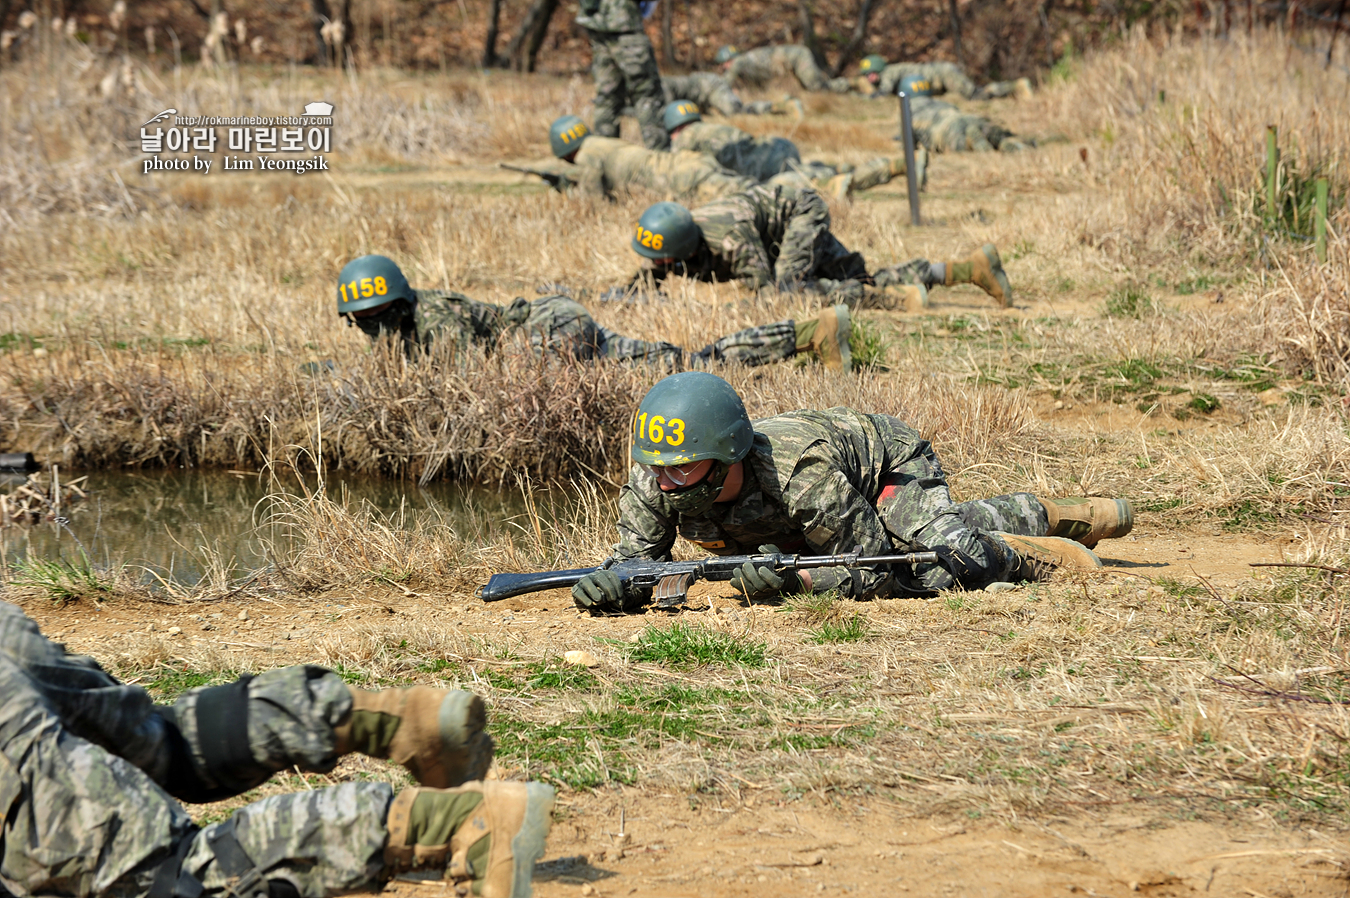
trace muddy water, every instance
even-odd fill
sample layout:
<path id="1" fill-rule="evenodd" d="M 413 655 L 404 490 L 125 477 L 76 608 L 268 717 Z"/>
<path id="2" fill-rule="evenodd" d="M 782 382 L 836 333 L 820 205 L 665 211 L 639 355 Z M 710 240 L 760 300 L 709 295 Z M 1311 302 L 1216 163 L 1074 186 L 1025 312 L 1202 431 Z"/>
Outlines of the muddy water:
<path id="1" fill-rule="evenodd" d="M 91 472 L 87 479 L 88 500 L 62 510 L 69 523 L 0 528 L 0 567 L 10 567 L 30 558 L 81 562 L 86 553 L 96 568 L 119 563 L 143 567 L 145 583 L 154 584 L 161 577 L 189 587 L 202 580 L 209 557 L 225 559 L 235 577 L 268 567 L 265 542 L 281 535 L 266 524 L 273 503 L 267 498 L 283 490 L 296 495 L 303 491 L 297 478 L 270 481 L 255 474 L 214 471 L 149 471 L 145 472 Z M 469 507 L 503 521 L 524 511 L 519 491 L 508 487 L 500 491 L 439 482 L 423 487 L 407 481 L 329 478 L 328 495 L 339 498 L 345 490 L 353 505 L 363 500 L 389 514 L 404 508 L 410 525 L 420 515 L 432 514 L 452 525 L 467 518 Z M 0 482 L 0 490 L 8 491 L 13 486 Z M 313 480 L 304 486 L 313 490 Z"/>

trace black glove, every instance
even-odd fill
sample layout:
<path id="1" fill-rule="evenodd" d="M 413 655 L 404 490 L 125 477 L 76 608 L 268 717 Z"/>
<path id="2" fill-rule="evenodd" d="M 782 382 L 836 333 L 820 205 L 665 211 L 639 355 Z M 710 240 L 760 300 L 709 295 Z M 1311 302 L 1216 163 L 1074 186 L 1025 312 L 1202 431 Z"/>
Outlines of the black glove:
<path id="1" fill-rule="evenodd" d="M 572 587 L 572 594 L 575 604 L 580 608 L 588 610 L 618 610 L 622 608 L 625 591 L 624 587 L 618 575 L 610 570 L 600 569 L 586 576 Z"/>
<path id="2" fill-rule="evenodd" d="M 734 573 L 730 581 L 732 586 L 745 594 L 749 601 L 768 599 L 782 594 L 800 591 L 802 584 L 796 572 L 791 571 L 779 573 L 767 565 L 756 565 L 752 562 L 747 562 Z M 757 551 L 761 554 L 778 554 L 780 550 L 775 545 L 761 545 Z"/>

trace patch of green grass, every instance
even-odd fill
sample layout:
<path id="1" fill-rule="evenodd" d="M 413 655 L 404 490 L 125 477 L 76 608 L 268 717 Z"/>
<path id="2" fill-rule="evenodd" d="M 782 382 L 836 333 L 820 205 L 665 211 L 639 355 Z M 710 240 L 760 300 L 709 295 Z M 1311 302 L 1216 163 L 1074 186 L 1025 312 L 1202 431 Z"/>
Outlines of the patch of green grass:
<path id="1" fill-rule="evenodd" d="M 886 362 L 892 342 L 885 338 L 877 324 L 869 320 L 854 318 L 851 323 L 851 330 L 849 340 L 853 366 L 860 369 L 873 368 L 879 370 L 886 370 Z"/>
<path id="2" fill-rule="evenodd" d="M 600 682 L 596 675 L 584 667 L 554 660 L 546 662 L 536 662 L 528 666 L 529 675 L 525 684 L 532 689 L 546 689 L 592 691 L 599 687 Z"/>
<path id="3" fill-rule="evenodd" d="M 1143 284 L 1130 283 L 1121 286 L 1108 295 L 1105 305 L 1105 314 L 1110 317 L 1139 319 L 1160 311 L 1160 306 Z"/>
<path id="4" fill-rule="evenodd" d="M 210 670 L 197 670 L 186 667 L 178 668 L 160 666 L 140 680 L 140 684 L 157 699 L 170 702 L 189 689 L 224 684 L 238 679 L 240 672 L 232 669 Z"/>
<path id="5" fill-rule="evenodd" d="M 94 570 L 86 558 L 76 563 L 64 559 L 52 560 L 34 557 L 23 560 L 15 566 L 12 581 L 14 585 L 36 589 L 44 594 L 52 603 L 61 604 L 88 599 L 100 602 L 113 594 L 115 577 L 106 573 Z"/>
<path id="6" fill-rule="evenodd" d="M 1195 277 L 1177 282 L 1175 289 L 1178 295 L 1192 295 L 1223 283 L 1221 279 L 1208 275 L 1200 275 Z"/>
<path id="7" fill-rule="evenodd" d="M 681 667 L 713 665 L 727 666 L 762 667 L 767 663 L 767 647 L 765 643 L 724 631 L 676 623 L 668 627 L 650 627 L 643 631 L 637 643 L 629 649 L 629 656 L 632 661 L 658 663 Z"/>
<path id="8" fill-rule="evenodd" d="M 21 349 L 33 349 L 42 346 L 41 340 L 32 335 L 15 332 L 0 333 L 0 352 Z"/>
<path id="9" fill-rule="evenodd" d="M 817 628 L 808 630 L 808 641 L 817 644 L 855 642 L 865 639 L 870 635 L 870 627 L 868 621 L 861 614 L 856 614 L 839 622 L 831 621 L 826 621 Z"/>
<path id="10" fill-rule="evenodd" d="M 1187 403 L 1186 407 L 1191 410 L 1201 414 L 1208 415 L 1221 408 L 1221 403 L 1217 398 L 1210 394 L 1201 392 L 1193 393 L 1191 400 Z"/>
<path id="11" fill-rule="evenodd" d="M 1106 377 L 1121 381 L 1126 389 L 1143 390 L 1152 386 L 1156 381 L 1164 376 L 1164 371 L 1159 365 L 1142 359 L 1132 358 L 1121 362 L 1105 366 L 1102 371 Z"/>
<path id="12" fill-rule="evenodd" d="M 1162 587 L 1167 595 L 1176 598 L 1196 597 L 1205 594 L 1203 588 L 1196 584 L 1189 584 L 1170 578 L 1160 578 L 1155 582 L 1158 586 Z"/>

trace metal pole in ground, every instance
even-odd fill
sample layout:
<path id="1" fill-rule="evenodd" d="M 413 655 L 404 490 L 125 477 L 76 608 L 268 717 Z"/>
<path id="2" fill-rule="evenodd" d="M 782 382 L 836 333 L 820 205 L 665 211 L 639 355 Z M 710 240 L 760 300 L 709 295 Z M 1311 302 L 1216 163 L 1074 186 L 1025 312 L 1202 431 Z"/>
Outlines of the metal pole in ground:
<path id="1" fill-rule="evenodd" d="M 1324 177 L 1316 179 L 1315 219 L 1315 249 L 1317 261 L 1324 264 L 1327 260 L 1327 227 L 1328 179 Z"/>
<path id="2" fill-rule="evenodd" d="M 906 167 L 907 186 L 911 220 L 913 226 L 921 226 L 918 176 L 916 170 L 915 148 L 912 124 L 912 116 L 909 96 L 901 90 L 898 94 L 900 104 L 901 126 Z"/>
<path id="3" fill-rule="evenodd" d="M 1269 220 L 1273 223 L 1278 217 L 1277 201 L 1278 179 L 1278 155 L 1277 126 L 1272 124 L 1267 126 L 1266 133 L 1267 177 L 1266 189 L 1267 213 Z"/>

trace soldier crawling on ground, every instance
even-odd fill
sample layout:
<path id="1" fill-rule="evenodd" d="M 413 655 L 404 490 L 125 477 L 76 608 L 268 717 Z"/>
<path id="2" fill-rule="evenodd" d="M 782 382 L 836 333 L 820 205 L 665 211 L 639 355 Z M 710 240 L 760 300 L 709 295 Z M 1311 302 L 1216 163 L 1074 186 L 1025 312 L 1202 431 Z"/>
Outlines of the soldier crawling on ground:
<path id="1" fill-rule="evenodd" d="M 1102 562 L 1090 549 L 1101 539 L 1125 536 L 1132 529 L 1133 509 L 1126 499 L 1073 497 L 1046 500 L 1024 492 L 956 504 L 952 501 L 941 464 L 930 443 L 898 418 L 840 408 L 795 411 L 752 421 L 735 389 L 721 379 L 705 372 L 685 372 L 662 379 L 644 396 L 632 419 L 630 476 L 619 497 L 618 539 L 610 559 L 668 561 L 677 535 L 717 555 L 768 553 L 841 554 L 860 547 L 865 556 L 914 551 L 935 551 L 939 561 L 902 569 L 830 567 L 784 574 L 750 561 L 741 567 L 730 582 L 752 602 L 833 590 L 856 599 L 902 595 L 930 595 L 949 588 L 977 590 L 995 583 L 1045 579 L 1057 568 L 1098 569 Z M 572 587 L 575 604 L 597 612 L 633 610 L 650 600 L 650 589 L 624 584 L 607 563 Z M 668 437 L 669 429 L 647 428 L 647 421 L 678 423 L 679 443 Z"/>
<path id="2" fill-rule="evenodd" d="M 859 93 L 875 97 L 896 96 L 902 78 L 909 75 L 929 83 L 932 95 L 955 93 L 967 99 L 980 100 L 1013 96 L 1019 99 L 1029 98 L 1033 93 L 1029 78 L 1021 78 L 1011 81 L 997 81 L 978 87 L 961 67 L 952 62 L 908 63 L 889 63 L 880 54 L 871 54 L 862 60 L 859 67 L 860 74 L 853 83 Z"/>
<path id="3" fill-rule="evenodd" d="M 964 113 L 952 104 L 933 98 L 931 84 L 916 76 L 906 75 L 901 79 L 900 87 L 911 100 L 912 123 L 916 142 L 934 152 L 954 151 L 990 152 L 996 150 L 1003 152 L 1019 152 L 1035 144 L 1031 141 L 1017 139 L 1010 130 L 982 116 Z M 903 139 L 897 134 L 896 140 Z"/>
<path id="4" fill-rule="evenodd" d="M 482 699 L 472 693 L 421 686 L 368 693 L 348 686 L 338 674 L 317 666 L 281 667 L 225 685 L 188 689 L 170 706 L 157 705 L 143 688 L 118 682 L 89 657 L 68 655 L 14 605 L 0 601 L 0 892 L 18 898 L 59 894 L 81 898 L 315 898 L 378 890 L 394 876 L 412 871 L 446 881 L 447 894 L 472 894 L 486 898 L 525 898 L 551 823 L 554 788 L 540 783 L 484 781 L 494 752 Z M 244 805 L 220 822 L 198 826 L 178 802 L 220 801 L 250 791 L 283 769 L 330 773 L 341 755 L 356 752 L 401 763 L 420 785 L 396 789 L 384 782 L 360 781 L 270 797 Z"/>
<path id="5" fill-rule="evenodd" d="M 849 198 L 854 190 L 864 190 L 883 185 L 907 172 L 904 157 L 878 157 L 860 165 L 816 161 L 804 162 L 796 145 L 783 137 L 758 138 L 730 124 L 705 122 L 698 106 L 690 101 L 678 101 L 667 105 L 662 122 L 670 135 L 672 151 L 684 150 L 706 154 L 728 169 L 761 182 L 788 171 L 799 173 L 825 194 L 840 199 Z M 920 147 L 916 156 L 917 183 L 922 186 L 926 179 L 927 151 Z"/>
<path id="6" fill-rule="evenodd" d="M 754 185 L 754 180 L 726 169 L 709 156 L 685 151 L 666 152 L 652 151 L 622 140 L 595 135 L 578 116 L 568 115 L 553 121 L 549 131 L 550 147 L 556 159 L 517 169 L 545 178 L 556 190 L 610 198 L 636 188 L 650 191 L 659 195 L 688 202 L 704 202 Z"/>
<path id="7" fill-rule="evenodd" d="M 662 89 L 667 104 L 680 100 L 689 100 L 699 105 L 702 109 L 715 111 L 724 116 L 740 114 L 762 115 L 767 114 L 781 115 L 794 114 L 800 119 L 805 115 L 800 100 L 789 95 L 778 101 L 761 101 L 744 102 L 724 77 L 711 73 L 696 72 L 688 75 L 662 77 Z"/>
<path id="8" fill-rule="evenodd" d="M 820 92 L 848 93 L 852 86 L 847 78 L 830 78 L 821 70 L 809 49 L 800 45 L 767 46 L 743 52 L 729 44 L 718 49 L 714 59 L 732 84 L 742 83 L 754 86 L 762 86 L 777 76 L 793 76 L 807 91 Z"/>
<path id="9" fill-rule="evenodd" d="M 598 324 L 582 304 L 564 294 L 547 295 L 531 302 L 519 297 L 508 307 L 474 300 L 457 292 L 412 289 L 398 266 L 385 256 L 367 254 L 348 263 L 339 275 L 337 313 L 374 340 L 386 335 L 397 336 L 410 354 L 434 344 L 450 343 L 460 348 L 476 343 L 490 350 L 513 332 L 525 336 L 537 352 L 587 361 L 644 362 L 672 368 L 715 361 L 754 366 L 814 355 L 828 368 L 847 371 L 851 363 L 850 334 L 851 324 L 847 305 L 828 308 L 807 319 L 790 319 L 744 329 L 689 354 L 675 344 L 627 338 Z"/>
<path id="10" fill-rule="evenodd" d="M 625 289 L 636 291 L 675 275 L 706 281 L 740 280 L 751 287 L 822 293 L 836 302 L 858 303 L 868 300 L 913 311 L 927 306 L 929 286 L 971 283 L 981 287 L 1001 308 L 1011 305 L 1012 291 L 996 247 L 989 243 L 964 260 L 933 263 L 921 258 L 869 272 L 862 254 L 848 250 L 831 232 L 828 206 L 815 190 L 794 184 L 767 183 L 728 196 L 692 210 L 672 202 L 660 202 L 648 208 L 639 219 L 630 245 L 645 261 Z"/>

